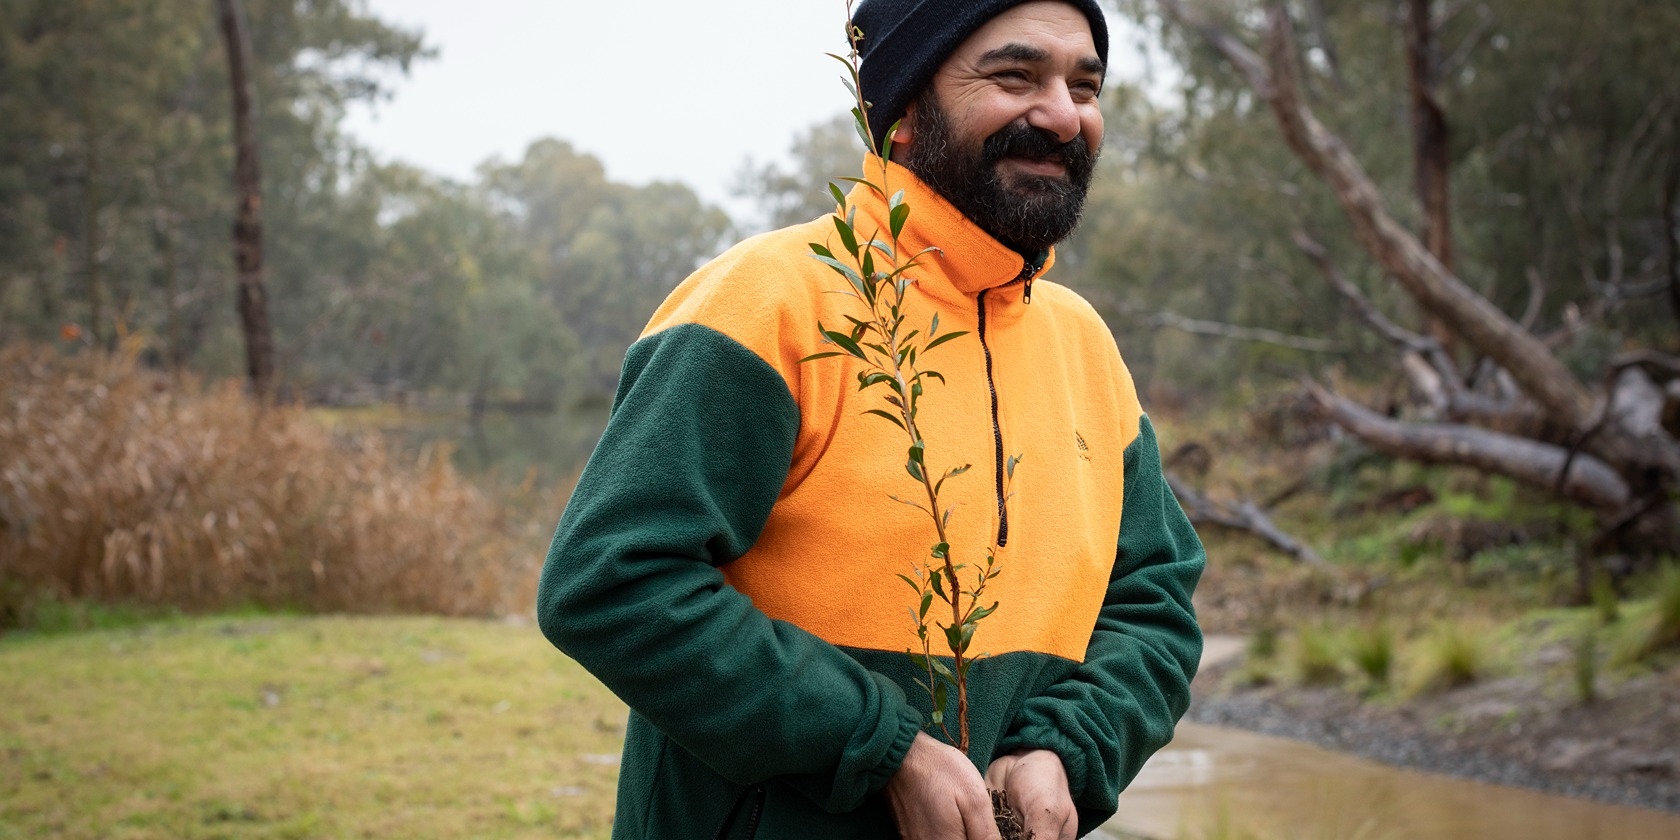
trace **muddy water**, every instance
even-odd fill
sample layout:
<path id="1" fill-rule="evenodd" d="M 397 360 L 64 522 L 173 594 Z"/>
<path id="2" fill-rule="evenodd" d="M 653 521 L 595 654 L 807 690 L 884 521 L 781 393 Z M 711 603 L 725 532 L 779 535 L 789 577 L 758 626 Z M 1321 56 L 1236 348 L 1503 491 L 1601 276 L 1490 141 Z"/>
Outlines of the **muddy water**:
<path id="1" fill-rule="evenodd" d="M 1153 838 L 1250 837 L 1331 840 L 1680 840 L 1680 817 L 1397 769 L 1293 741 L 1224 728 L 1181 724 L 1175 742 L 1151 761 L 1121 799 L 1119 814 L 1106 828 L 1112 835 L 1124 832 Z M 1220 821 L 1239 831 L 1217 831 Z"/>

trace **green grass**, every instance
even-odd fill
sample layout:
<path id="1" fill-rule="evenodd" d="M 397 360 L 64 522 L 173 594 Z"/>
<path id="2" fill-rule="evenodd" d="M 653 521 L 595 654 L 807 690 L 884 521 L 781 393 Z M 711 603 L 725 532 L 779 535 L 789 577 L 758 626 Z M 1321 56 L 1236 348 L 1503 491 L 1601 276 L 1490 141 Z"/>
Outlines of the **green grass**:
<path id="1" fill-rule="evenodd" d="M 480 621 L 425 618 L 316 618 L 244 616 L 185 620 L 73 634 L 10 636 L 0 643 L 0 838 L 457 838 L 605 838 L 609 833 L 625 709 L 607 690 L 547 644 L 534 628 Z"/>

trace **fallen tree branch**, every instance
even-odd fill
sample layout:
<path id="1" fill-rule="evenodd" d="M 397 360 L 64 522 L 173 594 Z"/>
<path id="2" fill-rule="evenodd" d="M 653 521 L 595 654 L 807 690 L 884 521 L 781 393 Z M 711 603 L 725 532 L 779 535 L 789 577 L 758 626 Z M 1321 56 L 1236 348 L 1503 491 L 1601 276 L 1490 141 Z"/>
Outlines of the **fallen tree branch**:
<path id="1" fill-rule="evenodd" d="M 1153 327 L 1165 327 L 1193 334 L 1266 344 L 1315 353 L 1342 353 L 1342 348 L 1335 343 L 1325 339 L 1293 335 L 1274 330 L 1191 318 L 1168 311 L 1143 312 L 1119 303 L 1116 307 L 1122 312 L 1143 321 Z"/>
<path id="2" fill-rule="evenodd" d="M 1420 462 L 1466 466 L 1506 476 L 1606 512 L 1623 510 L 1633 496 L 1628 485 L 1607 463 L 1591 455 L 1521 437 L 1460 424 L 1416 424 L 1392 420 L 1325 389 L 1314 381 L 1305 383 L 1312 398 L 1330 419 L 1371 447 L 1394 456 Z"/>
<path id="3" fill-rule="evenodd" d="M 1245 500 L 1228 504 L 1218 503 L 1181 481 L 1170 471 L 1165 474 L 1169 484 L 1193 524 L 1200 526 L 1209 525 L 1249 533 L 1264 540 L 1293 559 L 1318 568 L 1327 568 L 1328 564 L 1314 551 L 1277 527 L 1265 513 L 1252 503 Z"/>
<path id="4" fill-rule="evenodd" d="M 1159 0 L 1167 15 L 1194 30 L 1245 76 L 1254 92 L 1271 105 L 1287 141 L 1299 158 L 1332 187 L 1359 239 L 1383 268 L 1391 274 L 1424 309 L 1447 323 L 1455 333 L 1508 370 L 1527 392 L 1565 425 L 1581 428 L 1589 424 L 1592 400 L 1589 391 L 1532 335 L 1450 273 L 1410 232 L 1392 218 L 1374 182 L 1346 146 L 1317 119 L 1300 95 L 1292 27 L 1286 9 L 1279 3 L 1268 7 L 1267 61 L 1260 57 L 1230 33 L 1190 12 L 1183 0 Z"/>

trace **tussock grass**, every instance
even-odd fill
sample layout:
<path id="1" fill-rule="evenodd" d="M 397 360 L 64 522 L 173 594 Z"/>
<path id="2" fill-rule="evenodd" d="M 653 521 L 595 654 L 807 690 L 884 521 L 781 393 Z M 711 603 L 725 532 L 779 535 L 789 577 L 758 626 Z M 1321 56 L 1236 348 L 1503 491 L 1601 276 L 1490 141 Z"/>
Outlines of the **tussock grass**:
<path id="1" fill-rule="evenodd" d="M 606 688 L 553 649 L 529 623 L 423 617 L 215 616 L 60 635 L 12 635 L 0 643 L 0 838 L 125 838 L 129 840 L 210 840 L 214 838 L 366 838 L 370 840 L 443 840 L 447 838 L 608 838 L 626 709 Z"/>
<path id="2" fill-rule="evenodd" d="M 1408 687 L 1410 695 L 1460 687 L 1476 681 L 1491 672 L 1495 656 L 1487 627 L 1478 622 L 1461 622 L 1449 621 L 1438 624 L 1430 633 L 1414 642 L 1415 666 Z"/>
<path id="3" fill-rule="evenodd" d="M 164 605 L 195 611 L 251 604 L 301 609 L 359 612 L 407 611 L 459 615 L 526 609 L 533 596 L 540 543 L 502 504 L 453 472 L 446 453 L 434 448 L 416 462 L 395 456 L 376 436 L 338 437 L 293 407 L 261 408 L 243 394 L 238 382 L 207 387 L 142 371 L 133 363 L 141 345 L 131 342 L 121 354 L 67 358 L 19 344 L 0 351 L 0 571 L 0 627 L 29 623 L 32 603 L 41 598 Z"/>
<path id="4" fill-rule="evenodd" d="M 1292 648 L 1292 664 L 1295 677 L 1302 685 L 1328 685 L 1338 683 L 1342 676 L 1340 648 L 1338 635 L 1334 627 L 1327 623 L 1305 624 L 1297 630 Z"/>
<path id="5" fill-rule="evenodd" d="M 1654 589 L 1650 600 L 1629 607 L 1630 619 L 1624 623 L 1614 659 L 1619 664 L 1625 665 L 1645 662 L 1660 653 L 1680 647 L 1680 564 L 1670 562 L 1656 574 Z"/>
<path id="6" fill-rule="evenodd" d="M 1394 664 L 1396 648 L 1396 638 L 1394 630 L 1386 622 L 1376 621 L 1352 630 L 1349 639 L 1349 655 L 1359 673 L 1364 676 L 1372 690 L 1383 690 L 1389 685 Z"/>

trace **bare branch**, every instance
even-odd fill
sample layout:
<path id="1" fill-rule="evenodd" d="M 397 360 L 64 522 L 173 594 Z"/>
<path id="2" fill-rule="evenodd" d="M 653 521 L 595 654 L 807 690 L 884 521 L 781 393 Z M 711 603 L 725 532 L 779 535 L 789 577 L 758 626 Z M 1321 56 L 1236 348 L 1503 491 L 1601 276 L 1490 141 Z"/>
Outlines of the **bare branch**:
<path id="1" fill-rule="evenodd" d="M 1395 456 L 1422 462 L 1466 466 L 1506 476 L 1605 511 L 1618 511 L 1628 504 L 1632 491 L 1618 473 L 1602 460 L 1585 453 L 1572 454 L 1562 447 L 1466 425 L 1452 424 L 1413 424 L 1392 420 L 1310 382 L 1306 385 L 1315 402 L 1339 425 L 1372 447 Z"/>
<path id="2" fill-rule="evenodd" d="M 1345 145 L 1318 120 L 1302 100 L 1295 68 L 1293 37 L 1287 11 L 1279 4 L 1270 5 L 1269 67 L 1235 37 L 1189 12 L 1183 0 L 1159 0 L 1166 14 L 1192 28 L 1248 77 L 1255 92 L 1271 104 L 1287 141 L 1300 158 L 1333 188 L 1363 245 L 1425 310 L 1438 316 L 1465 340 L 1509 371 L 1521 386 L 1564 425 L 1579 428 L 1590 422 L 1591 393 L 1540 342 L 1448 271 L 1423 245 L 1391 216 L 1374 182 Z"/>
<path id="3" fill-rule="evenodd" d="M 1172 472 L 1167 472 L 1166 477 L 1171 488 L 1193 523 L 1199 526 L 1208 525 L 1246 532 L 1259 537 L 1297 561 L 1321 568 L 1327 567 L 1325 561 L 1314 551 L 1278 528 L 1257 506 L 1245 500 L 1230 504 L 1218 503 L 1182 482 Z"/>
<path id="4" fill-rule="evenodd" d="M 1194 334 L 1267 344 L 1313 353 L 1336 353 L 1343 351 L 1336 343 L 1323 339 L 1292 335 L 1265 328 L 1253 327 L 1190 318 L 1168 311 L 1141 312 L 1122 303 L 1115 306 L 1122 312 L 1133 316 L 1154 327 L 1166 327 Z"/>

